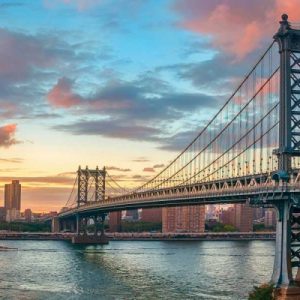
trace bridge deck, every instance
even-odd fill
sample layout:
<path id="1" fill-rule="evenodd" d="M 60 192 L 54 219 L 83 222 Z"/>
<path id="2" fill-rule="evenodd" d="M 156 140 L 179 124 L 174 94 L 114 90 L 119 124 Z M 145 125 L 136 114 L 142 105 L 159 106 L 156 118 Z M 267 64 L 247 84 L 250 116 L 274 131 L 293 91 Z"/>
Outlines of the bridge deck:
<path id="1" fill-rule="evenodd" d="M 161 189 L 153 191 L 144 191 L 111 198 L 109 197 L 100 202 L 91 202 L 79 207 L 64 211 L 59 214 L 59 218 L 65 218 L 72 217 L 78 213 L 83 215 L 95 212 L 101 212 L 106 213 L 110 212 L 130 209 L 193 205 L 204 204 L 218 204 L 241 203 L 248 201 L 254 203 L 259 201 L 267 204 L 273 201 L 280 200 L 291 195 L 300 194 L 300 174 L 298 170 L 295 170 L 292 180 L 288 183 L 277 183 L 271 179 L 270 174 L 266 174 L 254 176 L 248 176 L 237 178 L 227 179 L 203 183 L 198 183 L 182 186 Z"/>

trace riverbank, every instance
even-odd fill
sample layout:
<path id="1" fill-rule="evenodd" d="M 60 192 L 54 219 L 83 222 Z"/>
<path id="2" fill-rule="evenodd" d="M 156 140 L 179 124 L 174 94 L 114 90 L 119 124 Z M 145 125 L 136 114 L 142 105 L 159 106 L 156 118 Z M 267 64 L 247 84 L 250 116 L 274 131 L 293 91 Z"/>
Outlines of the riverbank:
<path id="1" fill-rule="evenodd" d="M 119 241 L 125 240 L 126 241 L 145 241 L 149 240 L 154 241 L 170 241 L 174 240 L 199 241 L 204 241 L 215 240 L 220 241 L 251 240 L 275 240 L 275 232 L 251 232 L 247 233 L 239 232 L 211 233 L 213 232 L 199 233 L 146 233 L 106 233 L 106 234 L 110 240 Z M 75 233 L 39 233 L 17 232 L 10 232 L 6 231 L 4 232 L 0 232 L 0 240 L 71 240 Z"/>
<path id="2" fill-rule="evenodd" d="M 40 232 L 42 233 L 37 232 L 31 233 L 33 232 L 8 232 L 10 231 L 2 232 L 4 231 L 0 232 L 0 240 L 71 240 L 73 235 L 75 234 L 71 233 L 50 233 Z"/>
<path id="3" fill-rule="evenodd" d="M 217 233 L 208 232 L 204 233 L 108 233 L 109 238 L 112 240 L 128 240 L 126 241 L 132 240 L 136 241 L 157 240 L 159 241 L 164 240 L 191 240 L 189 241 L 197 240 L 201 241 L 214 240 L 223 241 L 227 240 L 231 241 L 238 240 L 275 240 L 276 235 L 275 232 L 251 232 L 247 233 L 239 232 L 223 232 Z"/>

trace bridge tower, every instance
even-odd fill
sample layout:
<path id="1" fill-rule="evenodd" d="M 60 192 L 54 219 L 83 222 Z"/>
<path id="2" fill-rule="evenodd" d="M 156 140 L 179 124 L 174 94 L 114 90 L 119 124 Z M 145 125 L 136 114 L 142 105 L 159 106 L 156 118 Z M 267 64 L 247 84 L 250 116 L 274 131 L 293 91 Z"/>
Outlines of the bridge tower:
<path id="1" fill-rule="evenodd" d="M 297 287 L 299 276 L 293 277 L 292 267 L 300 268 L 300 218 L 296 215 L 300 210 L 299 198 L 298 200 L 289 189 L 289 183 L 293 183 L 293 174 L 292 157 L 296 156 L 300 156 L 300 30 L 293 28 L 288 21 L 288 16 L 284 14 L 280 23 L 280 27 L 274 38 L 279 45 L 280 63 L 280 96 L 279 103 L 280 107 L 279 114 L 279 148 L 274 151 L 278 158 L 278 171 L 273 174 L 273 178 L 282 189 L 282 196 L 280 200 L 269 199 L 277 211 L 277 220 L 276 247 L 272 282 L 277 286 L 277 299 L 295 299 L 293 295 L 300 295 L 300 287 Z"/>
<path id="2" fill-rule="evenodd" d="M 97 167 L 94 169 L 89 169 L 87 166 L 84 170 L 79 166 L 77 173 L 78 177 L 78 188 L 77 206 L 78 210 L 83 205 L 96 203 L 105 200 L 105 189 L 106 171 L 105 166 L 102 170 Z M 77 235 L 73 237 L 72 242 L 78 244 L 100 244 L 109 243 L 104 233 L 104 223 L 106 215 L 107 214 L 95 212 L 91 214 L 84 214 L 76 213 L 76 231 Z M 93 234 L 88 234 L 88 226 L 91 219 L 94 225 L 94 230 Z M 98 234 L 100 228 L 100 237 Z M 88 195 L 91 194 L 91 197 Z"/>
<path id="3" fill-rule="evenodd" d="M 96 169 L 92 170 L 91 170 L 87 167 L 83 169 L 79 166 L 77 173 L 78 175 L 78 190 L 77 207 L 79 207 L 88 203 L 101 201 L 105 199 L 105 182 L 106 172 L 105 167 L 101 170 L 100 170 L 97 165 Z M 94 188 L 94 198 L 92 199 L 88 199 L 89 187 L 93 182 Z"/>

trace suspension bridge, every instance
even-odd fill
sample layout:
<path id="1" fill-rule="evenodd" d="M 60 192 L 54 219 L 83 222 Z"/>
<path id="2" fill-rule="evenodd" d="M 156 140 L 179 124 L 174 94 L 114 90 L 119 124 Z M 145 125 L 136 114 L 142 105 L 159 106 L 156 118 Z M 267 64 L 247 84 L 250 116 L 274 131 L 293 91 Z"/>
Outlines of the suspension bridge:
<path id="1" fill-rule="evenodd" d="M 240 203 L 247 202 L 255 206 L 275 207 L 277 214 L 276 248 L 272 281 L 280 290 L 282 295 L 292 293 L 300 295 L 299 291 L 296 287 L 297 278 L 291 268 L 298 270 L 300 263 L 300 96 L 300 25 L 289 23 L 287 15 L 283 15 L 278 32 L 274 36 L 272 42 L 231 96 L 208 123 L 191 142 L 172 162 L 153 178 L 141 186 L 131 191 L 125 189 L 104 169 L 78 169 L 72 192 L 64 208 L 58 215 L 57 221 L 72 220 L 80 240 L 82 236 L 82 228 L 86 226 L 89 218 L 93 218 L 95 224 L 103 223 L 107 213 L 111 212 L 136 208 L 162 207 L 201 204 Z"/>

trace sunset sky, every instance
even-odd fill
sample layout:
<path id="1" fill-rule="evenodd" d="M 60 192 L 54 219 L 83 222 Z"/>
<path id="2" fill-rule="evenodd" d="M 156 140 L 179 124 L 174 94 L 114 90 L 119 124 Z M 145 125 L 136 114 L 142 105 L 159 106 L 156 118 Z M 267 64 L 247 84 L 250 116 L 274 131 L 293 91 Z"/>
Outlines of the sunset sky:
<path id="1" fill-rule="evenodd" d="M 300 0 L 226 0 L 17 0 L 0 0 L 0 145 L 1 149 L 0 162 L 1 205 L 3 201 L 3 185 L 14 179 L 20 179 L 22 186 L 22 210 L 29 207 L 36 211 L 58 210 L 67 200 L 78 165 L 94 168 L 106 166 L 110 174 L 115 175 L 123 186 L 136 186 L 151 178 L 165 165 L 190 141 L 232 92 L 263 51 L 271 42 L 282 13 L 288 13 L 291 21 L 300 22 Z"/>

